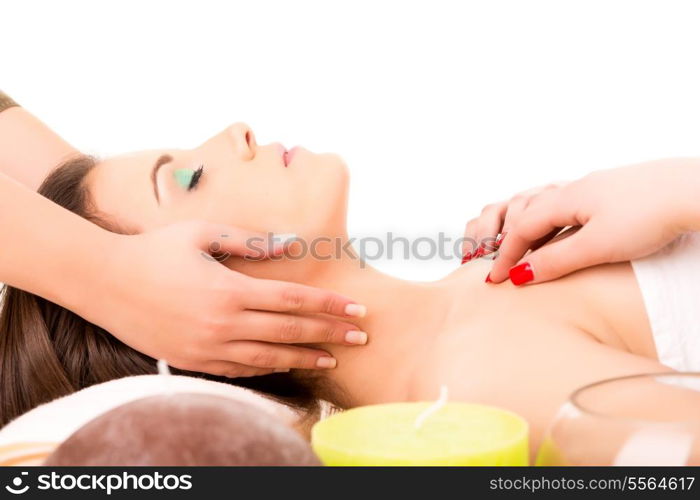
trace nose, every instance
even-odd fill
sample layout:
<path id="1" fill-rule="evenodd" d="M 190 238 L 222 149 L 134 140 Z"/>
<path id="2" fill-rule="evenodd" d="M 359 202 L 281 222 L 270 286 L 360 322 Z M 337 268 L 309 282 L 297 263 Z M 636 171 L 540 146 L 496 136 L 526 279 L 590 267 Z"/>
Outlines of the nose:
<path id="1" fill-rule="evenodd" d="M 225 132 L 231 142 L 235 152 L 244 160 L 250 160 L 256 155 L 257 145 L 252 129 L 247 124 L 239 122 L 228 127 Z"/>

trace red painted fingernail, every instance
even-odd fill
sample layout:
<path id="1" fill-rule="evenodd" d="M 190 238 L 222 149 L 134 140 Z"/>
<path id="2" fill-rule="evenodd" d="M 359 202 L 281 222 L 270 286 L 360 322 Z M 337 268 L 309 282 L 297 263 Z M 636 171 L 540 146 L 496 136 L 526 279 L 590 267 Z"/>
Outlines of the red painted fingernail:
<path id="1" fill-rule="evenodd" d="M 492 281 L 490 277 L 490 273 L 486 276 L 485 283 L 492 283 Z"/>
<path id="2" fill-rule="evenodd" d="M 484 255 L 484 250 L 482 245 L 480 245 L 476 251 L 473 256 L 474 259 L 479 258 Z"/>
<path id="3" fill-rule="evenodd" d="M 532 266 L 526 262 L 521 264 L 510 269 L 509 274 L 511 282 L 515 285 L 521 285 L 528 282 L 532 281 L 534 278 L 534 272 Z"/>
<path id="4" fill-rule="evenodd" d="M 461 261 L 461 264 L 464 264 L 470 260 L 471 260 L 472 256 L 471 252 L 467 252 L 463 257 Z"/>
<path id="5" fill-rule="evenodd" d="M 495 243 L 496 247 L 499 247 L 502 243 L 507 233 L 501 233 L 498 237 Z"/>

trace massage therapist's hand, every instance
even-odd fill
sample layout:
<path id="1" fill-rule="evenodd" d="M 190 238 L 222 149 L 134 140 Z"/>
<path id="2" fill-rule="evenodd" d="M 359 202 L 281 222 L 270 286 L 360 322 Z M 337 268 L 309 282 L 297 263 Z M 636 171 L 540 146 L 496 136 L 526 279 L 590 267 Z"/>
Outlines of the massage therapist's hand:
<path id="1" fill-rule="evenodd" d="M 294 368 L 333 368 L 336 361 L 322 350 L 301 347 L 290 344 L 329 342 L 348 345 L 345 334 L 358 328 L 346 321 L 364 314 L 364 308 L 337 294 L 297 284 L 252 278 L 228 269 L 208 254 L 213 241 L 219 244 L 218 253 L 258 258 L 283 253 L 281 245 L 263 250 L 266 235 L 208 223 L 184 222 L 138 235 L 126 236 L 118 235 L 113 254 L 107 256 L 101 283 L 91 289 L 85 309 L 78 313 L 106 329 L 129 346 L 155 358 L 163 358 L 177 368 L 233 377 L 258 375 Z M 323 313 L 332 317 L 304 317 L 308 314 Z M 358 344 L 357 331 L 348 338 Z"/>
<path id="2" fill-rule="evenodd" d="M 700 230 L 700 161 L 693 159 L 673 159 L 653 162 L 595 172 L 568 184 L 554 185 L 515 197 L 504 205 L 494 205 L 494 211 L 485 211 L 480 219 L 489 219 L 491 226 L 479 238 L 491 238 L 500 232 L 504 237 L 494 245 L 500 250 L 489 275 L 490 281 L 497 283 L 510 278 L 514 284 L 535 283 L 551 280 L 580 269 L 600 264 L 625 261 L 646 256 L 660 249 L 683 232 Z M 569 226 L 574 228 L 551 240 L 562 229 Z M 490 224 L 482 220 L 482 226 Z"/>

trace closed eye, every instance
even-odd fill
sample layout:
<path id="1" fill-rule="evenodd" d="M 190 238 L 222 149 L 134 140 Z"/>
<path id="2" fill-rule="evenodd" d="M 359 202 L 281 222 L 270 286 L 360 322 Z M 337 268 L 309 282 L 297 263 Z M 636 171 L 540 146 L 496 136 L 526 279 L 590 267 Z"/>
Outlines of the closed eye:
<path id="1" fill-rule="evenodd" d="M 203 165 L 200 165 L 194 172 L 187 188 L 188 192 L 189 191 L 193 190 L 198 184 L 201 177 L 203 173 L 204 167 Z"/>
<path id="2" fill-rule="evenodd" d="M 181 169 L 176 169 L 173 173 L 175 179 L 178 185 L 185 189 L 189 191 L 193 190 L 198 184 L 204 169 L 203 165 L 194 170 L 189 168 Z"/>

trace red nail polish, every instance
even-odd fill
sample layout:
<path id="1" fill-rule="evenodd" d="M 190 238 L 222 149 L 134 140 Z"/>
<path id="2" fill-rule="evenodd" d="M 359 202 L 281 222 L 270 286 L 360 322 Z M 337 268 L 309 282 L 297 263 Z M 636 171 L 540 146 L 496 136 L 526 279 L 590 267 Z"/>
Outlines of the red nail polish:
<path id="1" fill-rule="evenodd" d="M 526 262 L 521 264 L 510 269 L 509 274 L 511 280 L 514 285 L 521 285 L 528 282 L 532 281 L 534 278 L 534 272 L 532 266 Z"/>
<path id="2" fill-rule="evenodd" d="M 482 246 L 480 245 L 476 251 L 473 256 L 474 259 L 479 258 L 484 255 L 484 250 Z"/>
<path id="3" fill-rule="evenodd" d="M 499 235 L 495 243 L 496 248 L 497 247 L 500 247 L 507 233 L 503 233 Z"/>
<path id="4" fill-rule="evenodd" d="M 485 283 L 492 283 L 492 281 L 490 277 L 490 273 L 486 276 Z"/>
<path id="5" fill-rule="evenodd" d="M 464 264 L 470 260 L 471 260 L 472 256 L 471 252 L 467 252 L 463 257 L 461 261 L 461 264 Z"/>

